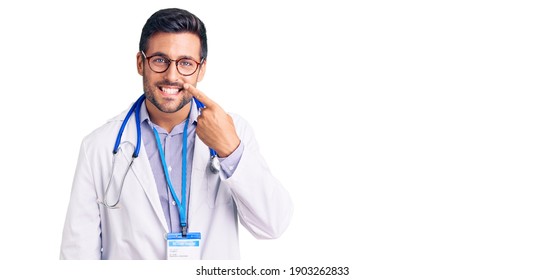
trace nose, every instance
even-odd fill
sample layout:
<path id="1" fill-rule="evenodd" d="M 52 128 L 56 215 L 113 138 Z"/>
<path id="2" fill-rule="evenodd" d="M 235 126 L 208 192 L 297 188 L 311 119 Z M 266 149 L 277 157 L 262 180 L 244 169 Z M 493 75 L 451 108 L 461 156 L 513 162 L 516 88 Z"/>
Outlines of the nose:
<path id="1" fill-rule="evenodd" d="M 177 66 L 175 61 L 171 61 L 169 66 L 167 70 L 164 72 L 165 78 L 169 81 L 174 82 L 178 81 L 180 75 L 177 69 Z"/>

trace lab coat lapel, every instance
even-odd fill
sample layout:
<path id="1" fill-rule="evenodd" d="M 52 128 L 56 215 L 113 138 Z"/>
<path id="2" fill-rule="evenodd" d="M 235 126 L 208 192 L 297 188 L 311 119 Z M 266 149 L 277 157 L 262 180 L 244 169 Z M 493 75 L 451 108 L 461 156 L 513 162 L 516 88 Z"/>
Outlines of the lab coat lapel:
<path id="1" fill-rule="evenodd" d="M 154 177 L 142 139 L 142 141 L 139 156 L 134 161 L 132 168 L 132 173 L 136 178 L 146 195 L 157 217 L 161 222 L 166 232 L 168 232 L 168 228 L 162 207 L 160 201 Z M 133 143 L 134 147 L 136 146 L 137 132 L 134 120 L 131 118 L 123 135 L 123 140 Z M 132 156 L 133 151 L 125 151 L 124 156 L 129 160 Z"/>

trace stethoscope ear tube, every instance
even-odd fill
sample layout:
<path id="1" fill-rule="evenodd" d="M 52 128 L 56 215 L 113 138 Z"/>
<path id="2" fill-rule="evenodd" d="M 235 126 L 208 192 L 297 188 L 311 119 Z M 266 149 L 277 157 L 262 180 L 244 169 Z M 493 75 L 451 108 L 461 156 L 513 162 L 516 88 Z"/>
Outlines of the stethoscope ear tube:
<path id="1" fill-rule="evenodd" d="M 119 130 L 113 150 L 113 154 L 117 153 L 119 149 L 121 138 L 127 123 L 130 118 L 131 114 L 133 114 L 137 108 L 140 108 L 142 103 L 145 99 L 145 95 L 143 93 L 138 100 L 133 104 L 127 113 Z M 133 154 L 133 158 L 138 157 L 141 143 L 141 126 L 139 125 L 140 117 L 138 113 L 136 113 L 135 118 L 137 130 L 137 144 Z"/>
<path id="2" fill-rule="evenodd" d="M 196 101 L 195 102 L 197 107 L 197 109 L 201 109 L 205 107 L 204 104 L 195 97 L 192 98 Z"/>
<path id="3" fill-rule="evenodd" d="M 140 114 L 139 112 L 135 112 L 135 119 L 137 130 L 137 144 L 134 151 L 133 156 L 133 158 L 137 158 L 138 157 L 141 145 L 141 131 L 140 118 Z M 141 108 L 141 104 L 143 103 L 145 99 L 145 95 L 143 94 L 137 101 L 138 104 L 137 104 L 136 108 Z"/>

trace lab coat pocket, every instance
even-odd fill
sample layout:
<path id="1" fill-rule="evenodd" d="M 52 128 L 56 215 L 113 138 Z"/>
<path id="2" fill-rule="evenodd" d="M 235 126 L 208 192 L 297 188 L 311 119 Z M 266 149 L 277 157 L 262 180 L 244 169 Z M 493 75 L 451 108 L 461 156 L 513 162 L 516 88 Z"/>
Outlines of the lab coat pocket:
<path id="1" fill-rule="evenodd" d="M 207 198 L 209 207 L 212 208 L 221 205 L 232 203 L 232 198 L 230 192 L 227 187 L 221 184 L 220 175 L 214 175 L 209 177 L 208 178 L 208 191 Z"/>

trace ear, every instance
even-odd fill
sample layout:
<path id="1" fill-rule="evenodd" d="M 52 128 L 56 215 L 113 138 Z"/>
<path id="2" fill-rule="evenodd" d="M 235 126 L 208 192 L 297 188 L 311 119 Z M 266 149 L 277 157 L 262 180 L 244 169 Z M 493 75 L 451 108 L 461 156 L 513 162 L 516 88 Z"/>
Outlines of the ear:
<path id="1" fill-rule="evenodd" d="M 144 59 L 142 54 L 140 53 L 142 52 L 138 52 L 137 55 L 137 70 L 140 75 L 143 76 L 143 68 L 144 66 L 143 61 Z"/>
<path id="2" fill-rule="evenodd" d="M 201 82 L 203 79 L 206 71 L 207 59 L 203 61 L 203 62 L 200 66 L 200 67 L 197 78 L 197 82 Z"/>

